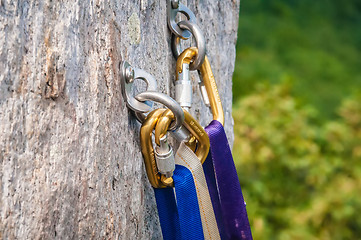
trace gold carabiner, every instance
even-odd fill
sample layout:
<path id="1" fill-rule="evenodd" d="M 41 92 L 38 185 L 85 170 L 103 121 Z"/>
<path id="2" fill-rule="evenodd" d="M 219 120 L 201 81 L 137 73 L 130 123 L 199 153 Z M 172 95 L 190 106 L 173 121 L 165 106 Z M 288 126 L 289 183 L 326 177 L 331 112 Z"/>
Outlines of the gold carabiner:
<path id="1" fill-rule="evenodd" d="M 152 132 L 157 123 L 160 116 L 164 113 L 165 109 L 157 109 L 149 113 L 142 125 L 140 132 L 141 146 L 141 150 L 144 160 L 146 170 L 148 178 L 151 184 L 155 188 L 164 188 L 169 186 L 173 186 L 173 178 L 167 178 L 163 175 L 159 173 L 157 167 L 155 158 L 155 154 L 152 141 Z"/>
<path id="2" fill-rule="evenodd" d="M 210 103 L 211 109 L 213 116 L 213 120 L 217 120 L 218 121 L 223 125 L 224 125 L 224 114 L 221 101 L 219 94 L 214 76 L 208 59 L 206 55 L 204 61 L 199 70 L 203 79 L 204 84 L 207 92 Z"/>
<path id="3" fill-rule="evenodd" d="M 204 160 L 205 161 L 209 151 L 210 145 L 209 138 L 207 134 L 201 125 L 185 110 L 183 110 L 184 112 L 185 119 L 183 124 L 190 132 L 196 139 L 198 143 L 197 148 L 195 153 L 200 160 L 203 165 Z M 174 119 L 174 115 L 171 110 L 166 110 L 160 117 L 156 125 L 155 130 L 155 141 L 157 145 L 160 145 L 160 139 L 167 134 L 168 129 L 171 123 Z"/>
<path id="4" fill-rule="evenodd" d="M 212 110 L 213 120 L 219 121 L 224 126 L 224 114 L 219 94 L 214 76 L 207 56 L 206 55 L 204 61 L 199 70 L 201 76 L 210 102 L 211 112 Z M 178 77 L 178 73 L 182 73 L 183 69 L 183 63 L 190 63 L 194 57 L 198 54 L 198 49 L 195 47 L 191 47 L 184 50 L 180 55 L 177 60 L 177 67 L 176 65 L 177 73 Z"/>
<path id="5" fill-rule="evenodd" d="M 185 49 L 179 56 L 177 60 L 176 67 L 176 73 L 177 71 L 176 77 L 178 81 L 179 72 L 180 73 L 184 72 L 183 71 L 183 64 L 187 64 L 189 65 L 197 54 L 198 54 L 198 49 L 195 47 L 192 47 Z"/>

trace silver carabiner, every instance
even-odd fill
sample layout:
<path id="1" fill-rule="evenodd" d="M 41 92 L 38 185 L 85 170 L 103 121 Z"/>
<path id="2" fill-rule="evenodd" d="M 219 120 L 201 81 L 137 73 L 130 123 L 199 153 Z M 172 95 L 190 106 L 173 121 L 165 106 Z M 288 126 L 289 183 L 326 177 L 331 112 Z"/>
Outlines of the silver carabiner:
<path id="1" fill-rule="evenodd" d="M 168 22 L 168 25 L 173 34 L 185 40 L 191 37 L 191 35 L 192 35 L 190 31 L 186 29 L 181 29 L 178 25 L 175 20 L 176 17 L 178 12 L 182 13 L 187 17 L 188 21 L 192 22 L 192 23 L 196 24 L 196 18 L 193 12 L 188 8 L 184 5 L 178 1 L 177 2 L 173 0 L 168 0 L 167 8 L 168 10 L 168 14 L 167 18 Z"/>

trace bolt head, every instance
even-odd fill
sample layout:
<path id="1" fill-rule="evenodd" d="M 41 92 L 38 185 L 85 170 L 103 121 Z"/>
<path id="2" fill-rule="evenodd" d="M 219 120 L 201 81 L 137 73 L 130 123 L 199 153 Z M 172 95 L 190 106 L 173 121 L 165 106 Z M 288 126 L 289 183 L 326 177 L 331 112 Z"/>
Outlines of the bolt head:
<path id="1" fill-rule="evenodd" d="M 171 0 L 171 4 L 173 9 L 177 9 L 179 6 L 179 0 Z"/>
<path id="2" fill-rule="evenodd" d="M 125 76 L 127 83 L 130 83 L 134 81 L 134 75 L 135 77 L 134 69 L 130 66 L 126 68 L 125 72 Z"/>

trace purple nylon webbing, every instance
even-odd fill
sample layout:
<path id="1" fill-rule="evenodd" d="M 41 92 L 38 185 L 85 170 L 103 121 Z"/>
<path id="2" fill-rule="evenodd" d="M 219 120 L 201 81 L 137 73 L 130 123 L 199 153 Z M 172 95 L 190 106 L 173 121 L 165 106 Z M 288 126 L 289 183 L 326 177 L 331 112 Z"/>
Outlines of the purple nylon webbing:
<path id="1" fill-rule="evenodd" d="M 209 187 L 212 203 L 216 214 L 217 222 L 221 235 L 222 239 L 241 239 L 252 240 L 252 236 L 246 209 L 246 205 L 243 196 L 233 159 L 226 135 L 222 124 L 215 120 L 214 120 L 205 128 L 210 140 L 210 153 L 211 157 L 208 156 L 206 161 L 207 165 L 204 169 L 207 183 Z M 215 174 L 214 174 L 211 166 L 212 162 Z M 218 193 L 214 190 L 218 188 Z M 216 181 L 217 186 L 214 186 Z"/>

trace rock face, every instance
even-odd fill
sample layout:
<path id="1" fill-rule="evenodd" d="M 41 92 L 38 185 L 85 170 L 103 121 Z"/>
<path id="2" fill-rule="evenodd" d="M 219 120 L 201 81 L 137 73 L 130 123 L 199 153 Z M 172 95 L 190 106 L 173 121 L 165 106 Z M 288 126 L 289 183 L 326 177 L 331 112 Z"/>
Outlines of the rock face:
<path id="1" fill-rule="evenodd" d="M 174 96 L 175 61 L 170 50 L 170 32 L 167 26 L 166 1 L 150 0 L 76 1 L 72 0 L 56 1 L 37 1 L 33 0 L 17 1 L 0 1 L 0 206 L 0 239 L 73 239 L 106 238 L 115 239 L 160 239 L 161 235 L 153 191 L 146 177 L 139 142 L 139 124 L 123 102 L 119 79 L 119 62 L 125 59 L 136 67 L 144 69 L 156 77 L 159 90 Z M 200 27 L 204 32 L 207 45 L 208 56 L 212 65 L 225 111 L 225 126 L 230 142 L 233 141 L 233 124 L 231 116 L 232 93 L 231 88 L 231 78 L 234 68 L 236 36 L 238 20 L 239 4 L 238 0 L 180 0 L 195 13 Z M 210 111 L 202 103 L 196 81 L 198 77 L 194 72 L 194 105 L 191 111 L 203 126 L 211 121 Z"/>

